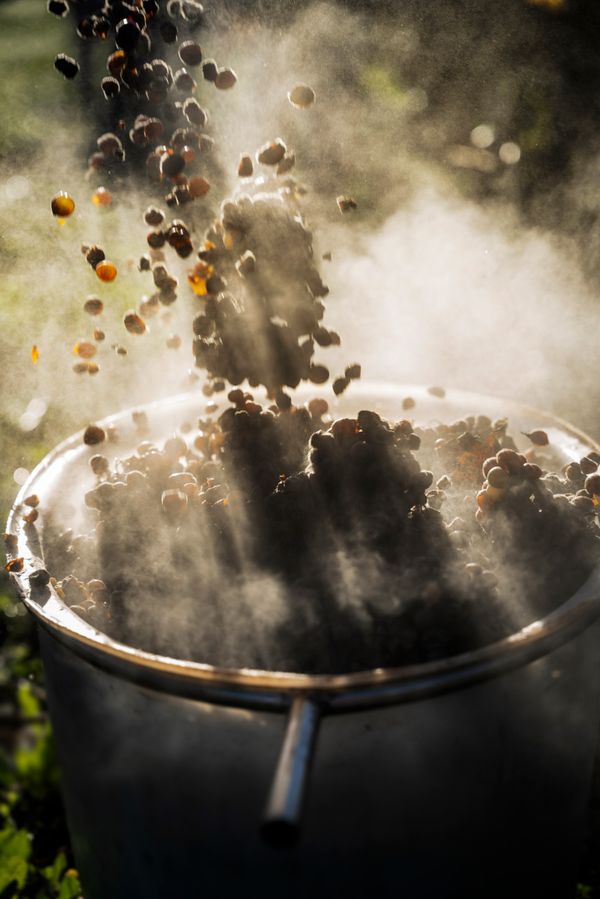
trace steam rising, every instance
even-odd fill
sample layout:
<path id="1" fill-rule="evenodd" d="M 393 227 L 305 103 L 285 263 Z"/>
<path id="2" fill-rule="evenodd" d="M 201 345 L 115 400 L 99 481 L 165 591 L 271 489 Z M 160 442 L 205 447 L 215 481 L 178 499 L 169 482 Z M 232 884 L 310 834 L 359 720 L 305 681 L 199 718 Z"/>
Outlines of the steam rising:
<path id="1" fill-rule="evenodd" d="M 222 169 L 230 174 L 229 194 L 240 187 L 235 173 L 239 156 L 280 134 L 297 153 L 297 174 L 310 190 L 304 208 L 321 250 L 333 250 L 333 263 L 323 265 L 323 276 L 330 287 L 327 321 L 344 335 L 343 357 L 362 360 L 365 376 L 486 389 L 568 413 L 580 408 L 580 421 L 589 425 L 587 399 L 578 376 L 575 396 L 564 373 L 594 353 L 597 318 L 592 295 L 578 267 L 575 243 L 520 225 L 515 209 L 496 201 L 487 207 L 458 197 L 445 171 L 425 157 L 421 140 L 428 107 L 428 83 L 434 83 L 444 60 L 423 56 L 422 37 L 431 23 L 407 6 L 404 22 L 355 13 L 319 3 L 298 14 L 285 26 L 251 18 L 227 18 L 210 32 L 211 51 L 220 59 L 234 61 L 239 80 L 234 91 L 206 96 Z M 153 333 L 142 341 L 128 338 L 120 326 L 120 315 L 149 291 L 148 276 L 126 271 L 126 259 L 138 260 L 147 230 L 139 218 L 145 200 L 116 188 L 114 210 L 97 210 L 88 202 L 95 183 L 81 181 L 81 140 L 70 122 L 68 146 L 62 133 L 47 135 L 42 159 L 4 181 L 3 194 L 11 209 L 11 227 L 4 236 L 7 287 L 27 309 L 28 328 L 6 316 L 2 351 L 21 389 L 7 399 L 17 420 L 37 394 L 47 403 L 67 401 L 74 421 L 84 422 L 93 407 L 99 414 L 182 389 L 189 361 L 189 321 L 195 302 L 181 290 L 172 325 L 149 324 Z M 107 352 L 100 376 L 91 383 L 71 375 L 70 347 L 91 323 L 78 310 L 89 292 L 105 298 L 111 330 L 106 343 L 124 342 L 131 355 L 124 361 Z M 83 239 L 99 243 L 120 267 L 115 286 L 101 286 L 77 252 Z M 67 185 L 77 200 L 77 220 L 55 228 L 46 210 L 50 195 Z M 286 98 L 287 91 L 299 79 L 314 86 L 318 102 L 309 110 L 292 109 Z M 340 220 L 334 196 L 347 190 L 359 199 L 359 210 L 349 219 Z M 161 339 L 176 330 L 184 340 L 181 352 L 166 351 Z M 405 60 L 406 84 L 391 74 L 390 60 Z M 436 105 L 436 141 L 441 148 L 447 140 Z M 28 343 L 40 346 L 40 364 L 32 370 Z M 465 127 L 464 143 L 481 123 L 473 118 Z M 206 206 L 215 210 L 224 196 L 208 196 Z M 64 23 L 53 22 L 59 45 Z M 490 149 L 495 154 L 501 145 L 499 137 Z M 75 88 L 65 85 L 65 100 Z"/>
<path id="2" fill-rule="evenodd" d="M 288 27 L 233 16 L 211 34 L 211 53 L 235 67 L 239 79 L 235 91 L 210 95 L 211 127 L 227 183 L 224 195 L 209 195 L 205 209 L 197 214 L 197 239 L 223 199 L 244 189 L 235 175 L 239 158 L 280 135 L 297 154 L 297 177 L 310 188 L 303 207 L 320 253 L 331 250 L 334 259 L 320 267 L 329 289 L 327 323 L 342 334 L 342 349 L 327 352 L 331 371 L 349 359 L 361 361 L 365 378 L 438 384 L 504 395 L 572 417 L 574 407 L 583 425 L 594 408 L 591 378 L 583 361 L 595 356 L 599 320 L 572 241 L 523 225 L 512 205 L 498 199 L 483 204 L 459 194 L 440 157 L 456 167 L 510 179 L 524 154 L 512 135 L 462 113 L 458 125 L 431 106 L 430 85 L 443 62 L 425 56 L 416 13 L 407 26 L 317 3 L 296 16 Z M 50 137 L 44 152 L 23 177 L 6 180 L 2 197 L 17 210 L 9 234 L 10 267 L 7 287 L 30 305 L 28 333 L 7 321 L 1 348 L 19 387 L 9 399 L 10 413 L 25 432 L 35 425 L 33 408 L 68 406 L 71 422 L 83 425 L 91 418 L 176 392 L 187 387 L 194 298 L 185 294 L 187 263 L 167 260 L 181 283 L 178 302 L 140 338 L 125 334 L 121 316 L 152 288 L 149 276 L 137 272 L 135 263 L 145 248 L 144 193 L 115 188 L 113 209 L 96 210 L 87 199 L 97 184 L 81 180 L 78 150 Z M 286 591 L 279 578 L 246 570 L 242 610 L 234 601 L 239 584 L 216 583 L 210 543 L 204 542 L 197 586 L 221 596 L 206 629 L 210 638 L 222 633 L 222 663 L 240 663 L 226 644 L 241 616 L 255 640 L 255 664 L 283 664 L 262 641 L 286 626 Z M 354 636 L 368 621 L 359 586 L 367 576 L 377 596 L 386 593 L 372 558 L 352 559 L 342 546 L 334 576 L 347 599 Z M 102 369 L 95 379 L 73 375 L 71 346 L 91 328 L 80 307 L 91 292 L 101 297 L 109 309 L 101 324 L 108 336 L 97 357 Z M 120 270 L 114 286 L 101 285 L 78 251 L 82 240 L 100 244 Z M 178 650 L 185 656 L 190 650 L 185 637 L 190 594 L 183 592 L 164 613 L 165 633 L 179 634 Z M 77 201 L 77 216 L 60 228 L 49 219 L 49 196 L 66 185 Z M 310 84 L 318 94 L 314 109 L 298 111 L 289 105 L 286 93 L 297 80 Z M 295 624 L 310 639 L 319 620 L 318 610 L 307 601 Z M 341 220 L 334 197 L 346 192 L 358 199 L 358 211 Z M 148 627 L 148 617 L 141 605 L 129 623 L 133 633 Z M 391 59 L 406 58 L 407 80 L 403 83 L 391 72 Z M 166 350 L 165 339 L 172 332 L 183 337 L 182 350 Z M 173 546 L 152 545 L 153 558 L 170 558 Z M 121 359 L 109 350 L 112 342 L 124 343 L 129 354 Z M 32 369 L 28 346 L 36 343 L 41 361 Z M 416 59 L 425 59 L 422 83 L 415 74 Z M 32 285 L 31 270 L 44 273 Z M 236 535 L 243 549 L 246 533 Z M 460 39 L 470 42 L 467 28 Z"/>
<path id="3" fill-rule="evenodd" d="M 581 361 L 593 354 L 598 315 L 582 276 L 573 264 L 574 249 L 551 235 L 519 228 L 509 209 L 483 210 L 435 191 L 420 192 L 373 235 L 365 236 L 359 246 L 336 254 L 337 262 L 329 279 L 334 296 L 347 292 L 341 319 L 351 324 L 345 346 L 348 353 L 365 356 L 367 374 L 402 381 L 436 383 L 508 396 L 569 415 L 575 410 L 583 423 L 593 425 L 592 406 L 580 379 L 590 377 Z M 565 373 L 579 371 L 576 385 Z M 357 336 L 369 333 L 368 346 Z"/>

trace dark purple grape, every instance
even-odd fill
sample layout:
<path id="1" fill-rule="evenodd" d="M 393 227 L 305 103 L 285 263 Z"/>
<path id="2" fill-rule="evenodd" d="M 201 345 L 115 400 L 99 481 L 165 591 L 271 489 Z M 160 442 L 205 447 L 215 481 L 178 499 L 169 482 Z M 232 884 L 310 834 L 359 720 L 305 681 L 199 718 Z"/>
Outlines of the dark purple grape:
<path id="1" fill-rule="evenodd" d="M 118 95 L 120 91 L 120 85 L 116 78 L 110 77 L 104 77 L 101 82 L 101 88 L 106 99 L 111 99 Z"/>
<path id="2" fill-rule="evenodd" d="M 125 19 L 117 24 L 116 29 L 115 41 L 118 48 L 127 51 L 134 49 L 140 38 L 141 32 L 137 23 Z"/>
<path id="3" fill-rule="evenodd" d="M 55 58 L 54 63 L 55 68 L 68 80 L 75 78 L 79 71 L 80 67 L 76 60 L 60 52 Z"/>
<path id="4" fill-rule="evenodd" d="M 48 0 L 47 7 L 48 12 L 60 17 L 65 17 L 69 12 L 69 5 L 67 0 Z"/>

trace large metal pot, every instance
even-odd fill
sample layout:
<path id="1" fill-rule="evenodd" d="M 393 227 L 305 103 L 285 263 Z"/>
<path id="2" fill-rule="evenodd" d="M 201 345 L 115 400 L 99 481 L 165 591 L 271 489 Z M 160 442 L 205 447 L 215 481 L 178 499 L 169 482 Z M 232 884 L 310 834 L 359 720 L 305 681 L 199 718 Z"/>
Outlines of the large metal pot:
<path id="1" fill-rule="evenodd" d="M 41 564 L 42 550 L 33 531 L 20 525 L 23 499 L 32 492 L 64 507 L 73 484 L 88 476 L 79 434 L 63 443 L 40 464 L 18 496 L 8 524 L 27 566 L 14 580 L 25 604 L 38 621 L 50 710 L 61 764 L 67 817 L 87 899 L 161 899 L 182 894 L 217 899 L 402 896 L 412 899 L 564 899 L 572 893 L 595 749 L 599 710 L 600 575 L 598 571 L 555 612 L 504 640 L 479 650 L 425 665 L 333 676 L 225 669 L 144 653 L 99 633 L 72 612 L 52 591 L 39 595 L 28 587 L 28 574 Z M 594 447 L 593 441 L 557 419 L 504 401 L 454 392 L 441 400 L 418 388 L 373 385 L 357 389 L 346 406 L 374 408 L 398 418 L 397 398 L 410 391 L 417 400 L 417 421 L 450 420 L 471 413 L 509 416 L 513 432 L 544 426 L 565 460 L 577 459 Z M 151 425 L 162 435 L 200 410 L 200 399 L 188 396 L 147 407 Z M 130 418 L 116 416 L 122 432 Z"/>

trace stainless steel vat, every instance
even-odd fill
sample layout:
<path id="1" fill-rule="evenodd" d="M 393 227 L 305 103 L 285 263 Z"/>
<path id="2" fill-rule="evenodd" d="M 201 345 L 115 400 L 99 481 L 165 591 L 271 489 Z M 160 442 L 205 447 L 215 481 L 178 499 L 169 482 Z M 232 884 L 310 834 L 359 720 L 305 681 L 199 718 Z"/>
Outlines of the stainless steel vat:
<path id="1" fill-rule="evenodd" d="M 471 653 L 420 666 L 333 676 L 230 670 L 154 656 L 117 643 L 83 622 L 52 593 L 37 595 L 29 590 L 27 575 L 40 564 L 41 548 L 20 523 L 21 502 L 31 491 L 64 504 L 73 480 L 87 477 L 78 434 L 43 461 L 19 494 L 7 528 L 16 535 L 27 566 L 15 584 L 39 625 L 50 707 L 61 765 L 68 820 L 87 899 L 164 899 L 182 894 L 216 899 L 401 896 L 411 899 L 565 899 L 572 893 L 594 754 L 600 706 L 599 651 L 600 575 L 598 571 L 554 613 L 503 641 Z M 472 412 L 509 416 L 513 432 L 544 426 L 566 460 L 580 458 L 594 443 L 556 418 L 502 401 L 463 393 L 435 399 L 422 389 L 375 384 L 356 391 L 346 405 L 375 408 L 398 418 L 397 398 L 410 392 L 417 400 L 417 420 L 451 420 Z M 162 434 L 201 407 L 202 399 L 184 397 L 149 408 L 150 423 Z"/>

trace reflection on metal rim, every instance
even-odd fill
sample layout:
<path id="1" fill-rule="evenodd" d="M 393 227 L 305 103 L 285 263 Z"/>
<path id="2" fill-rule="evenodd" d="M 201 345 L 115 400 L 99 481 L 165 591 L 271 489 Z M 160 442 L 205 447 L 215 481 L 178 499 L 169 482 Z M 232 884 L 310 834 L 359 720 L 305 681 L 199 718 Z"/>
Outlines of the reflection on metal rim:
<path id="1" fill-rule="evenodd" d="M 585 629 L 600 615 L 600 566 L 570 599 L 549 615 L 502 640 L 473 651 L 424 664 L 332 675 L 318 675 L 237 668 L 225 668 L 157 655 L 125 645 L 96 630 L 70 611 L 53 590 L 49 599 L 40 606 L 23 575 L 11 575 L 23 602 L 45 630 L 78 655 L 101 668 L 150 688 L 211 702 L 278 709 L 287 709 L 294 695 L 305 693 L 312 695 L 330 712 L 340 712 L 362 707 L 414 701 L 476 684 L 517 668 L 545 655 Z M 17 508 L 31 491 L 33 483 L 66 451 L 79 445 L 81 437 L 78 433 L 57 446 L 37 467 L 21 490 L 9 517 L 7 527 L 9 533 L 18 534 Z M 508 413 L 525 415 L 542 424 L 553 425 L 578 442 L 599 449 L 591 438 L 554 416 L 507 401 L 502 402 Z M 423 394 L 423 388 L 370 383 L 364 393 L 381 396 L 398 396 L 401 390 Z M 454 401 L 467 403 L 488 402 L 493 398 L 452 391 Z M 168 402 L 173 407 L 191 400 L 187 393 Z M 149 412 L 160 407 L 164 400 L 144 407 Z M 125 413 L 105 420 L 104 424 L 119 420 Z"/>

